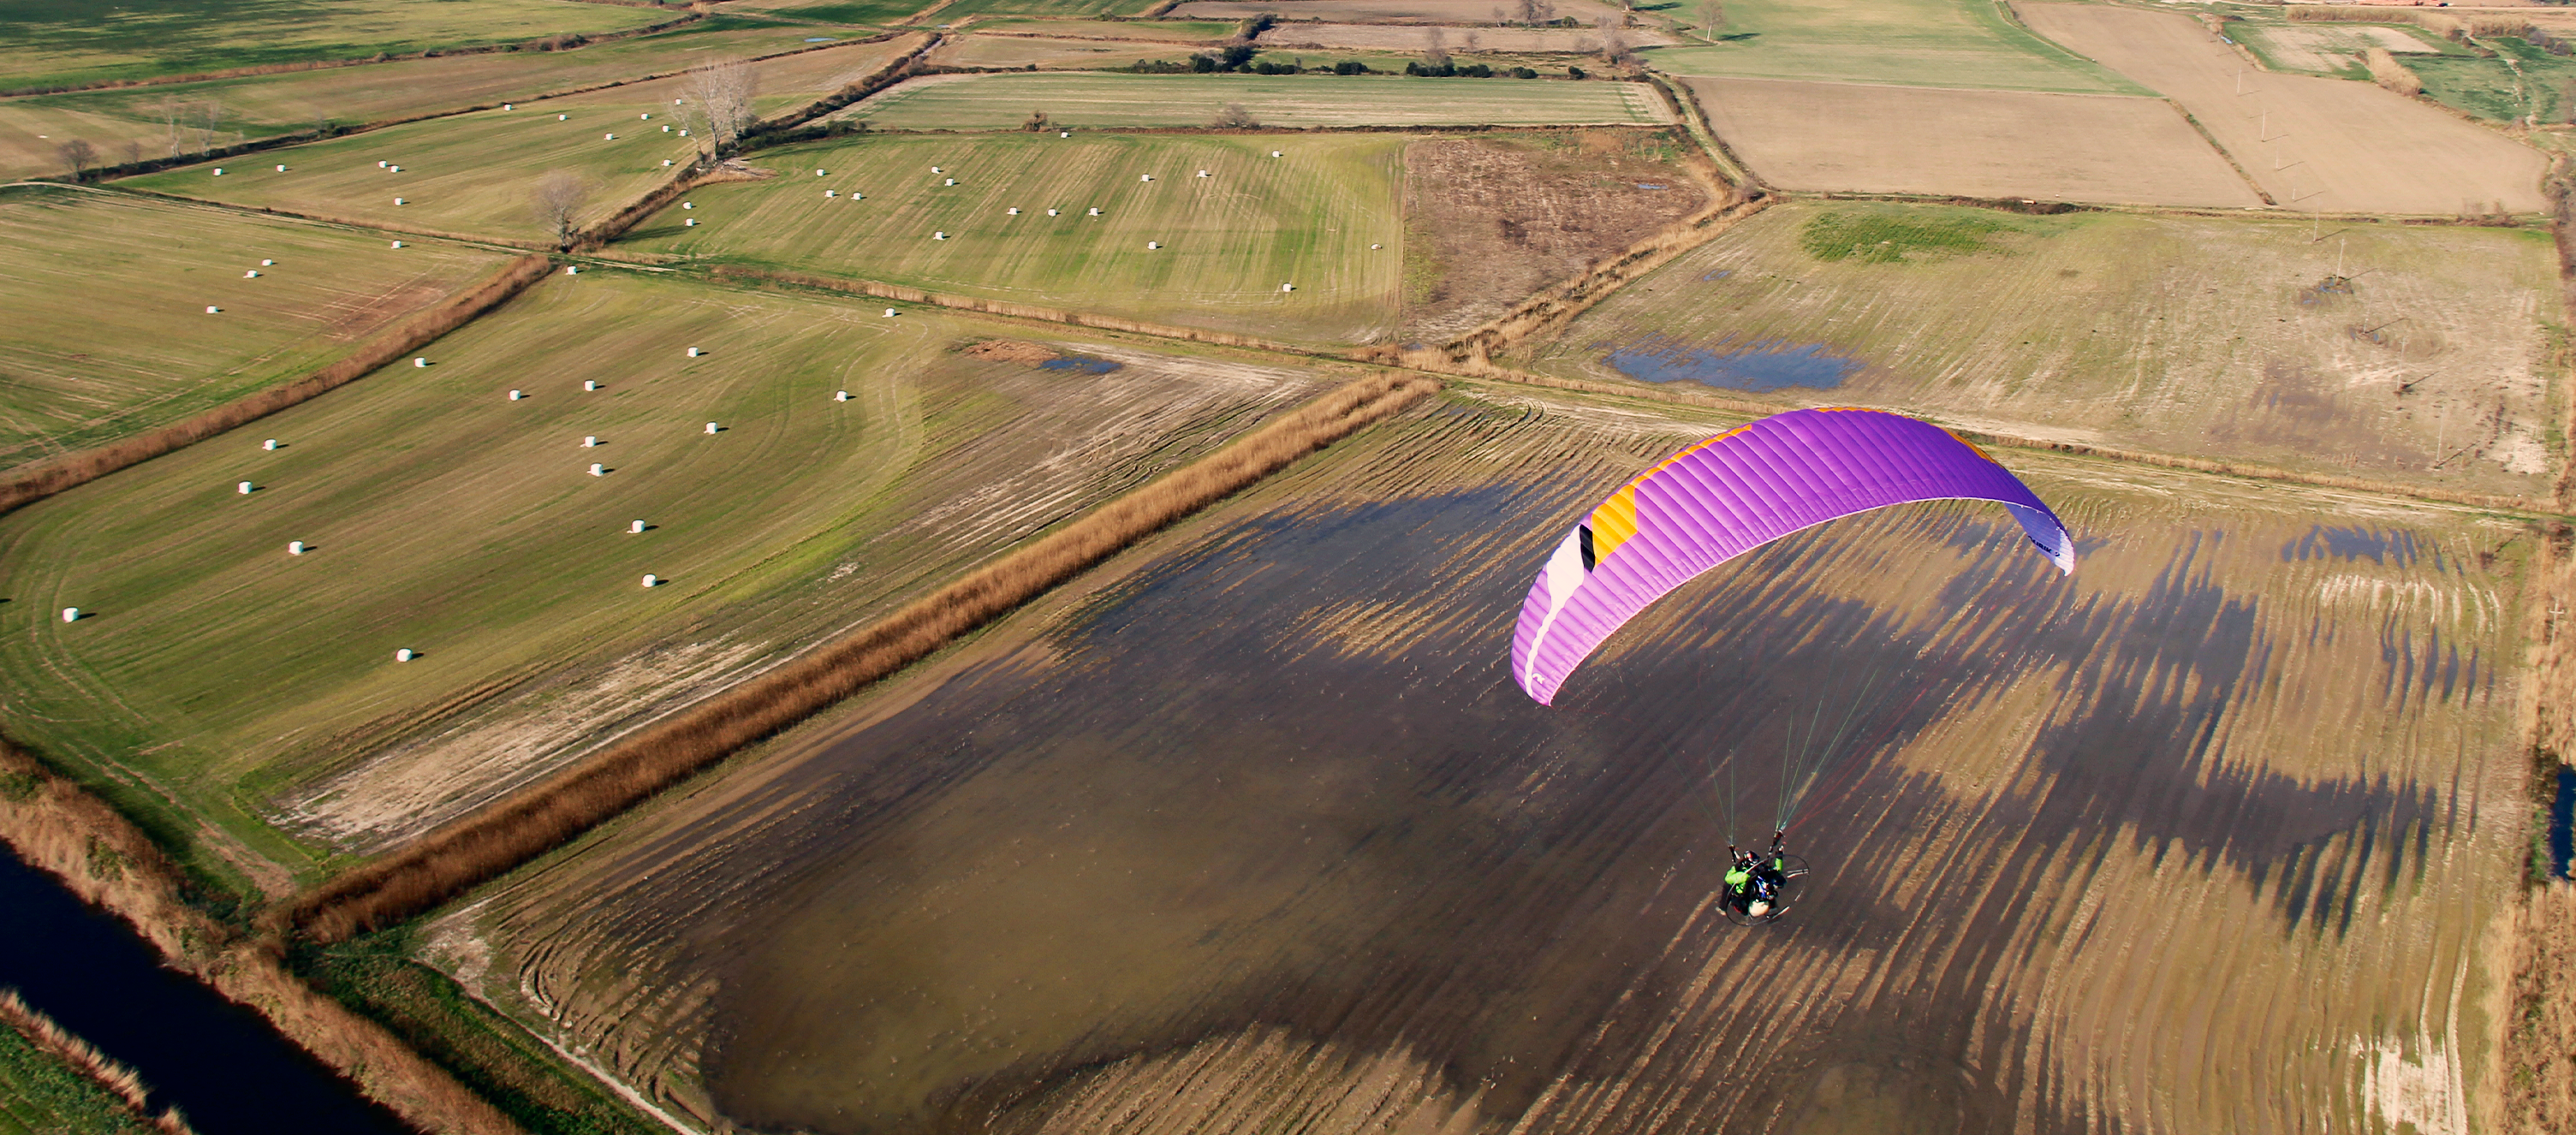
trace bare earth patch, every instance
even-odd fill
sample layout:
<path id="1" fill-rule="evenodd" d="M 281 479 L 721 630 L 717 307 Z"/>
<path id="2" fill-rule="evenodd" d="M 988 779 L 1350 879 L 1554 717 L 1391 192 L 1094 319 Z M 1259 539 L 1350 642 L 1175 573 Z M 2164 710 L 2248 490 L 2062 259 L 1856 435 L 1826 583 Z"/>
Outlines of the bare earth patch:
<path id="1" fill-rule="evenodd" d="M 2366 83 L 2296 75 L 2243 73 L 2244 95 L 2237 92 L 2243 61 L 2190 16 L 2105 6 L 2033 3 L 2017 7 L 2033 29 L 2179 102 L 2278 203 L 2298 209 L 2449 216 L 2498 203 L 2515 212 L 2537 212 L 2549 207 L 2539 188 L 2547 162 L 2541 154 L 2510 139 Z"/>
<path id="2" fill-rule="evenodd" d="M 2260 199 L 2172 106 L 2160 99 L 2119 96 L 1931 89 L 1753 79 L 1687 78 L 1719 136 L 1765 180 L 1787 189 L 1933 194 L 2128 204 L 2256 207 Z"/>
<path id="3" fill-rule="evenodd" d="M 1682 169 L 1613 135 L 1589 134 L 1576 146 L 1552 146 L 1495 139 L 1431 139 L 1412 143 L 1405 154 L 1408 252 L 1425 263 L 1425 294 L 1408 296 L 1403 335 L 1427 341 L 1455 336 L 1500 313 L 1513 303 L 1574 274 L 1696 211 L 1709 200 L 1705 188 Z"/>
<path id="4" fill-rule="evenodd" d="M 2302 70 L 2333 72 L 2353 66 L 2355 56 L 2374 46 L 2399 54 L 2437 54 L 2436 49 L 2397 28 L 2362 24 L 2290 25 L 2256 27 L 2240 34 L 2245 37 L 2258 37 L 2269 58 L 2280 65 Z"/>

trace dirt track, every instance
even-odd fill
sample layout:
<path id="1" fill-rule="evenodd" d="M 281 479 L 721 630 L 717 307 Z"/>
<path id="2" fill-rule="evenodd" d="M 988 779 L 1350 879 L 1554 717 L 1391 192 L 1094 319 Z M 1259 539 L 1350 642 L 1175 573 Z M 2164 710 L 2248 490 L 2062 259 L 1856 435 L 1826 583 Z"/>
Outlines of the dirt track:
<path id="1" fill-rule="evenodd" d="M 2013 460 L 2082 532 L 2084 567 L 2061 582 L 1999 518 L 1959 506 L 1886 513 L 1798 535 L 1688 589 L 1613 642 L 1555 712 L 1528 705 L 1501 673 L 1504 640 L 1534 552 L 1617 477 L 1714 425 L 1508 394 L 1509 405 L 1452 401 L 1370 435 L 1135 555 L 1114 586 L 1057 599 L 706 787 L 433 923 L 442 962 L 511 1009 L 563 1030 L 653 1094 L 761 1127 L 847 1132 L 930 1126 L 1097 1132 L 1253 1127 L 1477 1132 L 2306 1131 L 2392 1125 L 2458 1133 L 2493 1027 L 2471 951 L 2511 890 L 2521 832 L 2511 648 L 2519 529 L 2460 512 L 2045 458 Z M 1747 933 L 1711 916 L 1719 847 L 1770 827 L 1783 755 L 1824 711 L 1849 715 L 1850 755 L 1798 811 L 1793 836 L 1822 870 L 1787 924 Z"/>
<path id="2" fill-rule="evenodd" d="M 2190 16 L 2109 6 L 2031 3 L 2016 6 L 2032 29 L 2178 101 L 2280 205 L 2305 210 L 2452 216 L 2500 202 L 2509 210 L 2526 213 L 2548 209 L 2539 187 L 2547 162 L 2538 152 L 2477 126 L 2366 83 L 2254 71 Z"/>
<path id="3" fill-rule="evenodd" d="M 1715 132 L 1764 180 L 1786 189 L 1925 194 L 2123 204 L 2251 207 L 2261 204 L 2251 189 L 2170 105 L 2159 99 L 2115 96 L 1900 88 L 1853 84 L 1745 79 L 1689 78 Z"/>

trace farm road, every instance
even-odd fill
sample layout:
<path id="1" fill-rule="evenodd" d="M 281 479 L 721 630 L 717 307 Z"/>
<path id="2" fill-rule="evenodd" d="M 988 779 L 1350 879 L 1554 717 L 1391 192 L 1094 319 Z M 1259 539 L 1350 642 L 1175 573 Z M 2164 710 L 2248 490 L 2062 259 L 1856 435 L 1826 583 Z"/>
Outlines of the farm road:
<path id="1" fill-rule="evenodd" d="M 1690 588 L 1615 641 L 1557 713 L 1530 706 L 1501 673 L 1508 612 L 1527 583 L 1518 549 L 1560 530 L 1573 503 L 1697 428 L 1649 418 L 1450 402 L 1367 436 L 1184 533 L 1093 599 L 1061 598 L 999 629 L 976 654 L 897 686 L 704 792 L 442 919 L 442 934 L 491 952 L 491 991 L 540 990 L 582 1044 L 637 1054 L 636 1077 L 687 1094 L 694 1069 L 730 1119 L 833 1133 L 919 1127 L 1001 1110 L 1001 1130 L 1162 1130 L 1360 1111 L 1342 1130 L 1386 1130 L 1405 1115 L 1455 1117 L 1458 1131 L 1927 1130 L 2296 1130 L 2402 1119 L 2446 1131 L 2484 1051 L 2459 983 L 2469 948 L 2511 884 L 2511 826 L 2478 819 L 2510 790 L 2514 696 L 2500 656 L 2513 580 L 2470 555 L 2512 532 L 2455 511 L 2369 504 L 2370 518 L 2320 531 L 2331 496 L 2040 458 L 2017 461 L 2086 533 L 2086 572 L 2060 582 L 2000 519 L 1960 506 L 1881 514 L 1794 537 Z M 1768 827 L 1791 734 L 1821 712 L 1852 715 L 1852 751 L 1792 833 L 1824 870 L 1793 920 L 1765 934 L 1727 928 L 1706 907 L 1724 842 Z M 1084 1128 L 1075 1109 L 1123 1096 L 1122 1123 Z M 1192 1068 L 1225 1078 L 1144 1095 Z"/>
<path id="2" fill-rule="evenodd" d="M 2254 71 L 2189 15 L 2106 6 L 2034 3 L 2017 7 L 2033 29 L 2178 101 L 2273 198 L 2287 208 L 2443 216 L 2500 203 L 2510 211 L 2528 213 L 2550 208 L 2539 186 L 2548 162 L 2540 153 L 2496 134 L 2366 83 Z"/>

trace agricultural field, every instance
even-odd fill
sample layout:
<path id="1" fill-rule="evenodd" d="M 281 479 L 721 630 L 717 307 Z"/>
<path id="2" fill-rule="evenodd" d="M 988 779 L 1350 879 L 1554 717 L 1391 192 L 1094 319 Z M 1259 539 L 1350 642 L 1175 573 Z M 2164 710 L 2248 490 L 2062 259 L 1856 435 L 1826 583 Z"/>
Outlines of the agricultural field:
<path id="1" fill-rule="evenodd" d="M 1272 136 L 1152 136 L 1048 132 L 976 137 L 880 137 L 805 144 L 763 152 L 762 165 L 782 172 L 772 180 L 708 185 L 638 226 L 619 247 L 629 251 L 913 286 L 935 291 L 1304 342 L 1354 343 L 1389 334 L 1404 253 L 1396 190 L 1405 136 L 1380 134 L 1295 138 Z"/>
<path id="2" fill-rule="evenodd" d="M 948 34 L 928 58 L 935 65 L 974 68 L 1016 68 L 1034 66 L 1049 70 L 1097 70 L 1127 67 L 1144 57 L 1173 55 L 1176 45 L 1185 53 L 1190 47 L 1163 42 L 1140 42 L 1091 39 L 1060 39 L 1018 35 Z"/>
<path id="3" fill-rule="evenodd" d="M 575 50 L 458 55 L 236 79 L 0 99 L 0 177 L 45 176 L 62 172 L 57 143 L 76 137 L 94 144 L 105 162 L 121 163 L 312 129 L 318 121 L 354 125 L 517 100 L 694 67 L 723 59 L 764 56 L 813 47 L 814 28 L 718 17 L 661 34 L 597 44 Z M 204 128 L 203 108 L 211 102 L 222 111 L 212 138 Z"/>
<path id="4" fill-rule="evenodd" d="M 396 367 L 239 430 L 9 514 L 0 529 L 0 687 L 13 730 L 145 816 L 164 816 L 199 865 L 273 896 L 340 852 L 381 849 L 556 767 L 589 746 L 901 603 L 991 554 L 1195 455 L 1315 387 L 1310 372 L 1140 351 L 1110 342 L 1022 346 L 988 357 L 957 353 L 977 329 L 943 316 L 722 289 L 606 269 L 555 278 L 433 345 L 426 368 Z"/>
<path id="5" fill-rule="evenodd" d="M 2482 40 L 2502 55 L 2494 59 L 2466 53 L 2405 61 L 2423 83 L 2425 94 L 2445 104 L 2490 121 L 2510 122 L 2530 116 L 2545 124 L 2576 122 L 2576 59 L 2551 53 L 2516 37 Z"/>
<path id="6" fill-rule="evenodd" d="M 0 90 L 24 91 L 84 83 L 203 73 L 219 70 L 525 42 L 560 35 L 589 35 L 627 30 L 673 19 L 678 11 L 553 0 L 448 0 L 429 4 L 391 0 L 240 0 L 216 5 L 193 0 L 130 0 L 110 6 L 49 0 L 19 0 L 0 9 Z"/>
<path id="7" fill-rule="evenodd" d="M 697 151 L 697 140 L 679 136 L 687 121 L 673 101 L 688 94 L 690 78 L 675 77 L 418 122 L 237 159 L 170 170 L 120 182 L 134 188 L 375 225 L 398 231 L 457 233 L 536 244 L 550 235 L 529 201 L 536 180 L 554 170 L 570 171 L 593 187 L 576 223 L 588 226 L 674 177 Z M 754 63 L 757 110 L 765 116 L 800 108 L 874 72 L 918 43 L 908 38 L 796 54 Z"/>
<path id="8" fill-rule="evenodd" d="M 2565 335 L 2552 241 L 2546 232 L 2458 227 L 2340 226 L 2314 241 L 2308 223 L 2079 212 L 2041 217 L 1937 206 L 1801 203 L 1778 205 L 1617 293 L 1531 353 L 1530 365 L 1557 376 L 1702 384 L 1786 404 L 1878 405 L 2004 434 L 2268 464 L 2460 490 L 2547 498 L 2564 458 L 2552 356 Z"/>
<path id="9" fill-rule="evenodd" d="M 2148 205 L 2258 207 L 2261 198 L 2174 106 L 2159 98 L 1920 88 L 1892 98 L 1887 88 L 1860 84 L 1687 78 L 1715 133 L 1764 181 L 1784 189 L 1919 194 Z"/>
<path id="10" fill-rule="evenodd" d="M 1647 84 L 1392 76 L 1262 75 L 1031 75 L 989 74 L 932 77 L 910 81 L 840 112 L 839 117 L 865 120 L 875 128 L 905 130 L 1008 130 L 1021 128 L 1035 109 L 1056 125 L 1083 128 L 1206 126 L 1230 104 L 1240 104 L 1264 127 L 1502 125 L 1664 125 L 1674 121 L 1670 108 Z"/>
<path id="11" fill-rule="evenodd" d="M 2535 529 L 2478 512 L 2026 453 L 2000 452 L 2080 533 L 2084 563 L 2061 579 L 1997 510 L 1948 504 L 1877 513 L 1800 533 L 1686 587 L 1613 638 L 1553 711 L 1530 704 L 1503 673 L 1513 616 L 1538 561 L 1576 513 L 1639 467 L 1722 426 L 1653 406 L 1495 388 L 1456 395 L 1348 442 L 1148 544 L 976 639 L 429 922 L 422 954 L 535 1029 L 616 1058 L 624 1081 L 703 1122 L 772 1130 L 1569 1132 L 2464 1129 L 2501 1025 L 2481 943 L 2518 886 L 2520 793 L 2516 604 Z M 1728 925 L 1712 907 L 1726 847 L 1783 823 L 1816 872 L 1786 921 L 1760 931 Z"/>
<path id="12" fill-rule="evenodd" d="M 2140 95 L 2150 91 L 2003 18 L 1993 0 L 1726 0 L 1726 23 L 1715 44 L 1665 48 L 1645 53 L 1651 67 L 1676 75 L 1865 83 L 1917 87 Z M 1911 97 L 1888 91 L 1889 99 Z"/>
<path id="13" fill-rule="evenodd" d="M 2368 79 L 2357 57 L 2372 47 L 2386 49 L 2410 66 L 2423 61 L 2409 56 L 2436 56 L 2465 50 L 2410 27 L 2349 23 L 2261 23 L 2241 20 L 2228 30 L 2270 69 Z"/>
<path id="14" fill-rule="evenodd" d="M 1596 29 L 1516 28 L 1509 27 L 1460 29 L 1452 27 L 1298 22 L 1277 24 L 1262 33 L 1256 42 L 1272 50 L 1297 48 L 1421 53 L 1436 47 L 1453 53 L 1472 54 L 1491 52 L 1596 54 L 1603 49 L 1603 35 Z M 1681 42 L 1672 35 L 1648 29 L 1628 29 L 1619 34 L 1628 46 L 1645 47 Z"/>
<path id="15" fill-rule="evenodd" d="M 723 0 L 720 11 L 730 14 L 754 14 L 783 19 L 871 27 L 890 27 L 901 24 L 916 13 L 931 7 L 935 0 Z"/>
<path id="16" fill-rule="evenodd" d="M 952 24 L 987 16 L 1046 16 L 1080 18 L 1140 16 L 1155 5 L 1155 0 L 952 0 L 922 21 Z"/>
<path id="17" fill-rule="evenodd" d="M 1461 335 L 1526 299 L 1679 225 L 1725 195 L 1695 167 L 1695 146 L 1679 131 L 1600 130 L 1428 138 L 1412 142 L 1405 150 L 1406 271 L 1401 341 L 1440 343 Z"/>
<path id="18" fill-rule="evenodd" d="M 1292 21 L 1314 20 L 1374 24 L 1424 23 L 1429 24 L 1504 24 L 1510 17 L 1511 8 L 1494 0 L 1256 0 L 1189 0 L 1170 11 L 1172 16 L 1183 18 L 1243 19 L 1270 13 Z M 1559 17 L 1573 18 L 1588 26 L 1605 17 L 1620 19 L 1622 8 L 1597 0 L 1558 0 L 1555 9 Z"/>
<path id="19" fill-rule="evenodd" d="M 490 250 L 437 241 L 408 242 L 398 251 L 374 234 L 300 221 L 68 188 L 0 189 L 0 239 L 11 251 L 0 263 L 0 305 L 10 313 L 0 352 L 0 471 L 114 440 L 305 374 L 338 358 L 378 330 L 498 269 L 506 258 Z"/>
<path id="20" fill-rule="evenodd" d="M 967 26 L 975 33 L 1065 38 L 1194 43 L 1224 40 L 1234 35 L 1239 25 L 1236 21 L 1029 19 L 1018 18 L 978 19 Z"/>
<path id="21" fill-rule="evenodd" d="M 2280 206 L 2307 210 L 2453 216 L 2500 207 L 2514 213 L 2542 212 L 2548 207 L 2539 187 L 2547 160 L 2527 146 L 2369 84 L 2299 75 L 2246 73 L 2237 55 L 2188 15 L 2096 5 L 2029 3 L 2016 6 L 2031 27 L 2177 101 Z"/>

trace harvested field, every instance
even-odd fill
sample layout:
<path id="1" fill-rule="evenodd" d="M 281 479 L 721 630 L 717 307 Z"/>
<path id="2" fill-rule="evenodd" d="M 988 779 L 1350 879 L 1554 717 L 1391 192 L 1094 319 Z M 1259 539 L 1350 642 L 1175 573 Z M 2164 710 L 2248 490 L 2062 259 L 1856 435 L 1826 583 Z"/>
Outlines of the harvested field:
<path id="1" fill-rule="evenodd" d="M 2497 1034 L 2481 935 L 2512 900 L 2523 837 L 2514 611 L 2530 532 L 2464 511 L 2018 454 L 2012 461 L 2084 534 L 2085 565 L 2062 581 L 1992 512 L 1951 505 L 1881 513 L 1800 534 L 1689 587 L 1616 638 L 1557 711 L 1531 706 L 1502 674 L 1512 609 L 1574 508 L 1715 423 L 1501 392 L 1489 404 L 1457 398 L 1354 439 L 1124 558 L 1106 579 L 1023 612 L 976 642 L 434 921 L 439 963 L 524 1020 L 606 1055 L 626 1083 L 706 1120 L 823 1133 L 950 1128 L 1026 1132 L 1219 1130 L 1697 1132 L 2462 1129 Z M 1789 735 L 1829 710 L 1849 720 L 1850 754 L 1797 808 L 1792 841 L 1820 869 L 1788 921 L 1761 932 L 1729 926 L 1710 909 L 1726 845 L 1768 829 Z"/>
<path id="2" fill-rule="evenodd" d="M 1405 151 L 1407 288 L 1401 340 L 1440 342 L 1456 337 L 1559 281 L 1568 279 L 1696 213 L 1711 200 L 1710 186 L 1684 164 L 1690 143 L 1676 134 L 1600 131 L 1569 138 L 1551 135 L 1424 139 L 1413 143 Z"/>
<path id="3" fill-rule="evenodd" d="M 901 23 L 914 14 L 932 6 L 935 0 L 723 0 L 721 11 L 766 15 L 795 20 L 867 26 L 893 26 Z"/>
<path id="4" fill-rule="evenodd" d="M 2446 216 L 2499 203 L 2513 212 L 2546 210 L 2539 183 L 2547 163 L 2539 153 L 2506 138 L 2367 84 L 2288 74 L 2246 76 L 2247 95 L 2236 93 L 2241 59 L 2188 15 L 2096 5 L 2032 3 L 2017 7 L 2032 27 L 2179 102 L 2270 195 L 2285 208 Z"/>
<path id="5" fill-rule="evenodd" d="M 2454 227 L 2355 226 L 2312 244 L 2306 223 L 2082 213 L 2040 218 L 1952 207 L 1804 203 L 1776 206 L 1612 296 L 1534 354 L 1537 369 L 1560 375 L 1694 380 L 1786 404 L 1875 404 L 2011 434 L 2547 499 L 2564 454 L 2554 433 L 2552 344 L 2562 332 L 2553 247 L 2546 233 Z"/>
<path id="6" fill-rule="evenodd" d="M 219 81 L 91 91 L 0 100 L 0 177 L 46 176 L 61 173 L 54 145 L 75 136 L 97 145 L 104 160 L 124 163 L 129 142 L 142 160 L 170 155 L 172 126 L 162 116 L 163 99 L 186 103 L 220 102 L 226 111 L 220 144 L 309 130 L 319 121 L 362 124 L 539 96 L 643 75 L 672 72 L 721 58 L 766 55 L 804 48 L 814 28 L 712 18 L 666 33 L 565 51 L 472 54 Z M 194 147 L 200 132 L 182 128 L 182 147 Z"/>
<path id="7" fill-rule="evenodd" d="M 677 175 L 663 160 L 686 163 L 696 151 L 696 138 L 681 138 L 673 100 L 687 94 L 688 77 L 677 77 L 425 121 L 224 162 L 192 166 L 122 181 L 129 187 L 416 231 L 465 233 L 533 243 L 549 235 L 529 202 L 538 177 L 559 168 L 584 177 L 594 188 L 576 223 L 590 225 Z M 866 76 L 919 43 L 916 36 L 891 41 L 797 54 L 753 64 L 762 115 L 800 108 Z M 398 173 L 377 167 L 379 160 L 403 167 Z"/>
<path id="8" fill-rule="evenodd" d="M 2400 54 L 2443 54 L 2444 48 L 2403 28 L 2363 24 L 2323 24 L 2307 23 L 2261 24 L 2244 21 L 2235 28 L 2236 37 L 2276 70 L 2294 70 L 2342 76 L 2356 69 L 2355 57 L 2373 46 Z"/>
<path id="9" fill-rule="evenodd" d="M 1717 135 L 1762 179 L 1781 188 L 2131 204 L 2254 207 L 2262 203 L 2248 185 L 2169 102 L 2154 98 L 1999 91 L 1905 90 L 1857 84 L 1687 78 Z"/>
<path id="10" fill-rule="evenodd" d="M 1360 343 L 1392 333 L 1404 248 L 1397 193 L 1404 136 L 1145 136 L 1081 132 L 1066 140 L 1053 131 L 972 137 L 880 137 L 764 150 L 759 160 L 797 175 L 708 186 L 691 193 L 692 209 L 668 208 L 634 230 L 620 248 L 914 286 L 936 291 L 1304 342 Z"/>
<path id="11" fill-rule="evenodd" d="M 1095 70 L 1126 67 L 1143 58 L 1173 55 L 1177 46 L 1168 42 L 1144 42 L 1089 39 L 1063 39 L 1016 35 L 951 34 L 930 54 L 929 61 L 935 65 L 974 68 L 1015 68 L 1033 65 L 1049 70 Z"/>
<path id="12" fill-rule="evenodd" d="M 1308 373 L 1141 352 L 1096 340 L 1057 348 L 1111 368 L 1044 369 L 952 353 L 966 327 L 930 312 L 887 321 L 876 310 L 597 271 L 550 281 L 434 345 L 427 370 L 400 366 L 261 422 L 257 437 L 223 436 L 54 498 L 0 520 L 0 584 L 12 598 L 0 669 L 15 731 L 56 758 L 156 793 L 228 827 L 275 863 L 303 871 L 334 851 L 378 849 L 551 770 L 598 743 L 910 599 L 992 554 L 1203 451 L 1312 389 Z M 49 614 L 68 605 L 96 614 L 68 626 Z"/>
<path id="13" fill-rule="evenodd" d="M 1598 53 L 1602 47 L 1602 34 L 1592 29 L 1469 28 L 1293 22 L 1274 25 L 1257 39 L 1265 49 L 1307 48 L 1423 52 L 1436 46 L 1454 53 L 1508 52 L 1523 53 Z M 1670 34 L 1648 29 L 1623 30 L 1620 37 L 1631 46 L 1646 47 L 1681 42 Z"/>
<path id="14" fill-rule="evenodd" d="M 1241 104 L 1265 127 L 1499 125 L 1662 125 L 1674 121 L 1670 109 L 1646 84 L 1388 76 L 1132 75 L 988 75 L 937 76 L 906 82 L 841 112 L 840 117 L 861 118 L 880 128 L 927 130 L 1010 130 L 1019 128 L 1034 110 L 1044 110 L 1051 123 L 1087 128 L 1207 126 L 1227 104 Z"/>
<path id="15" fill-rule="evenodd" d="M 124 437 L 309 372 L 338 358 L 370 334 L 497 268 L 505 258 L 488 250 L 429 240 L 392 252 L 382 238 L 341 228 L 98 192 L 25 188 L 0 191 L 0 242 L 11 250 L 0 262 L 0 306 L 11 314 L 0 347 L 0 471 Z"/>
<path id="16" fill-rule="evenodd" d="M 1154 6 L 1157 0 L 952 0 L 945 6 L 940 8 L 925 22 L 952 23 L 981 15 L 1017 15 L 1083 17 L 1138 16 Z"/>
<path id="17" fill-rule="evenodd" d="M 626 7 L 555 0 L 453 0 L 432 4 L 390 0 L 258 0 L 212 5 L 193 0 L 130 0 L 110 6 L 81 3 L 17 3 L 0 10 L 0 41 L 10 45 L 0 56 L 0 90 L 27 90 L 75 83 L 138 79 L 316 60 L 360 59 L 385 51 L 395 54 L 529 41 L 556 35 L 612 32 L 670 20 L 673 13 L 644 6 Z"/>
<path id="18" fill-rule="evenodd" d="M 1240 23 L 1231 21 L 1030 19 L 1004 17 L 974 20 L 969 29 L 977 33 L 1092 39 L 1194 43 L 1226 40 L 1233 36 Z"/>
<path id="19" fill-rule="evenodd" d="M 2149 91 L 2006 20 L 1993 0 L 1726 0 L 1724 37 L 1717 44 L 1666 48 L 1647 53 L 1652 67 L 1677 75 L 1883 84 L 1916 87 L 2140 95 Z M 1695 9 L 1679 13 L 1696 20 Z M 1891 100 L 1909 97 L 1888 91 Z"/>
<path id="20" fill-rule="evenodd" d="M 1241 19 L 1264 14 L 1276 14 L 1287 20 L 1311 20 L 1374 24 L 1502 24 L 1508 17 L 1508 7 L 1500 15 L 1493 0 L 1221 0 L 1189 0 L 1170 11 L 1172 16 L 1183 18 Z M 1557 0 L 1556 11 L 1560 17 L 1572 17 L 1588 27 L 1601 17 L 1618 17 L 1621 8 L 1595 0 Z"/>

